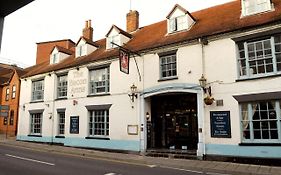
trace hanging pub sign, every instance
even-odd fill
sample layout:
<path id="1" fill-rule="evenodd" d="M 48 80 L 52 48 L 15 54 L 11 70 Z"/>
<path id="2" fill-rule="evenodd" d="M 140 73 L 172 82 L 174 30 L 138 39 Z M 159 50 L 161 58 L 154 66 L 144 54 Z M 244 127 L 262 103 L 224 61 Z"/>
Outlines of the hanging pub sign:
<path id="1" fill-rule="evenodd" d="M 230 111 L 211 111 L 210 114 L 211 132 L 211 137 L 222 138 L 231 138 L 231 133 L 230 116 Z"/>
<path id="2" fill-rule="evenodd" d="M 121 49 L 119 49 L 119 57 L 120 71 L 124 73 L 129 74 L 129 53 Z"/>

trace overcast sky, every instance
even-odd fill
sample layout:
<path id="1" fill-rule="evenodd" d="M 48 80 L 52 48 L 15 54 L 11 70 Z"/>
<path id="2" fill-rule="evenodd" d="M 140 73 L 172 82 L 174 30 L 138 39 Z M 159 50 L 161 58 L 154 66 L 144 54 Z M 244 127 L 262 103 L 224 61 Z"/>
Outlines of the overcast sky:
<path id="1" fill-rule="evenodd" d="M 5 18 L 1 50 L 0 58 L 4 58 L 14 60 L 30 66 L 35 64 L 36 56 L 36 43 L 41 42 L 65 39 L 70 39 L 76 42 L 81 35 L 86 20 L 91 19 L 94 30 L 93 35 L 94 40 L 103 39 L 113 23 L 126 31 L 126 15 L 130 9 L 130 0 L 35 0 L 35 1 L 11 14 Z M 232 0 L 131 0 L 131 6 L 132 10 L 137 10 L 140 14 L 140 27 L 164 20 L 174 5 L 178 3 L 190 12 L 194 12 L 195 11 L 231 1 Z"/>

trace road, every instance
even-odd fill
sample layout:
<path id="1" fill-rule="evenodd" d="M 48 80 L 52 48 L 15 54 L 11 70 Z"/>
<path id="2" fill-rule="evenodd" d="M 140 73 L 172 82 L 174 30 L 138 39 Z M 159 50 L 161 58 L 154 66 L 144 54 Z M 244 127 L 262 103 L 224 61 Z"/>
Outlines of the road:
<path id="1" fill-rule="evenodd" d="M 111 160 L 104 160 L 67 155 L 35 151 L 21 148 L 0 145 L 0 175 L 68 175 L 151 175 L 149 174 L 158 175 L 194 175 L 205 174 L 201 172 L 195 172 L 187 170 L 180 169 L 176 169 L 165 167 L 160 167 L 152 165 L 136 164 L 134 162 L 130 163 L 123 162 Z"/>

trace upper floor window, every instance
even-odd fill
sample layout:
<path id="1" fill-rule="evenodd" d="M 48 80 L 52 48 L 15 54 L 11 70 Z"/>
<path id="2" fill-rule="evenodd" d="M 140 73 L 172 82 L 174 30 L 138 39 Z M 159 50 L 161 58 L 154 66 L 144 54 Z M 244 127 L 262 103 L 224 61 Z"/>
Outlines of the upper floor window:
<path id="1" fill-rule="evenodd" d="M 32 101 L 39 101 L 44 99 L 44 80 L 40 80 L 38 81 L 33 81 L 32 84 Z"/>
<path id="2" fill-rule="evenodd" d="M 14 125 L 14 110 L 11 110 L 10 113 L 10 119 L 9 123 L 10 125 Z"/>
<path id="3" fill-rule="evenodd" d="M 12 88 L 12 98 L 14 99 L 16 96 L 16 85 L 13 85 Z"/>
<path id="4" fill-rule="evenodd" d="M 177 75 L 177 67 L 176 52 L 166 55 L 160 56 L 160 79 L 163 79 L 172 77 L 176 77 Z"/>
<path id="5" fill-rule="evenodd" d="M 9 88 L 6 88 L 6 93 L 5 100 L 8 101 L 9 100 L 10 90 Z"/>
<path id="6" fill-rule="evenodd" d="M 281 73 L 281 35 L 276 35 L 274 36 L 265 38 L 258 40 L 247 42 L 241 42 L 236 45 L 238 45 L 239 55 L 238 61 L 239 69 L 239 73 L 240 77 L 257 77 L 261 76 L 274 74 L 279 73 Z"/>
<path id="7" fill-rule="evenodd" d="M 280 123 L 280 114 L 281 116 L 280 109 L 280 103 L 281 101 L 261 101 L 263 102 L 242 103 L 240 104 L 242 136 L 243 136 L 242 141 L 249 142 L 280 142 L 281 137 L 280 132 L 281 134 L 281 128 L 279 127 L 278 127 Z"/>
<path id="8" fill-rule="evenodd" d="M 56 53 L 52 54 L 52 64 L 55 64 L 59 62 L 59 58 L 58 54 L 60 53 Z"/>
<path id="9" fill-rule="evenodd" d="M 78 45 L 76 49 L 76 57 L 78 57 L 86 55 L 86 49 L 87 45 L 85 44 L 81 44 L 83 45 Z"/>
<path id="10" fill-rule="evenodd" d="M 170 29 L 171 32 L 180 31 L 186 29 L 187 29 L 187 23 L 188 25 L 187 16 L 185 15 L 181 15 L 183 16 L 180 16 L 169 19 Z"/>
<path id="11" fill-rule="evenodd" d="M 254 14 L 264 12 L 270 10 L 271 10 L 271 0 L 242 0 L 242 10 L 243 16 L 251 15 Z"/>
<path id="12" fill-rule="evenodd" d="M 57 98 L 60 98 L 67 97 L 67 86 L 68 82 L 67 79 L 67 75 L 61 75 L 63 76 L 58 76 L 57 91 Z"/>
<path id="13" fill-rule="evenodd" d="M 108 48 L 114 48 L 118 46 L 116 45 L 120 45 L 120 39 L 119 35 L 116 35 L 108 37 L 108 41 L 109 39 L 108 43 L 109 41 L 108 45 L 109 43 Z"/>
<path id="14" fill-rule="evenodd" d="M 109 91 L 109 79 L 110 81 L 109 67 L 104 68 L 92 70 L 90 72 L 90 94 L 108 93 Z"/>

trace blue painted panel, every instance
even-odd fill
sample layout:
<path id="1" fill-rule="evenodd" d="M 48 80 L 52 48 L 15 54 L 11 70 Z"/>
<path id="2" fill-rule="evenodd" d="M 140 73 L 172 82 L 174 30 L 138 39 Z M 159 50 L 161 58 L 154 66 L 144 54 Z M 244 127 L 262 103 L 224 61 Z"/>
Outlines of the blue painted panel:
<path id="1" fill-rule="evenodd" d="M 21 136 L 17 136 L 17 140 L 27 141 L 36 142 L 42 142 L 51 143 L 52 141 L 55 143 L 62 143 L 66 146 L 81 147 L 89 148 L 93 148 L 117 150 L 137 151 L 140 151 L 140 142 L 138 141 L 118 140 L 102 140 L 94 139 L 74 138 L 53 138 L 53 141 L 51 137 L 37 137 Z"/>
<path id="2" fill-rule="evenodd" d="M 235 156 L 250 157 L 269 158 L 281 158 L 281 148 L 278 146 L 244 146 L 234 145 L 214 144 L 206 144 L 206 155 L 210 155 L 227 156 Z"/>

